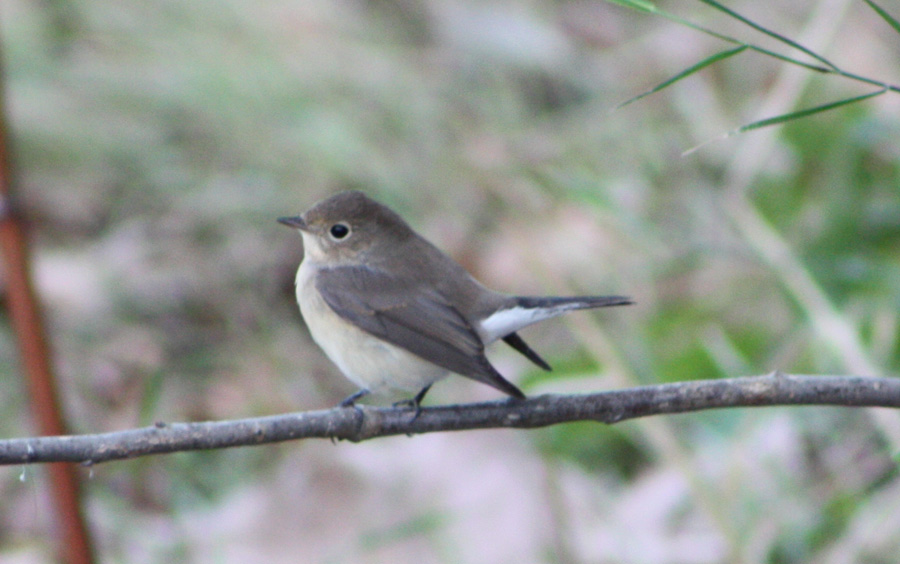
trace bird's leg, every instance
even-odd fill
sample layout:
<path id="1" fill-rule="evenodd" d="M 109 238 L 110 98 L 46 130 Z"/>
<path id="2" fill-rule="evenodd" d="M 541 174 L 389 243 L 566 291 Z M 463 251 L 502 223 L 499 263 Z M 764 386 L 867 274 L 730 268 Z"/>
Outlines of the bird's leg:
<path id="1" fill-rule="evenodd" d="M 342 408 L 352 408 L 357 419 L 357 434 L 358 434 L 362 426 L 364 414 L 361 408 L 355 404 L 355 401 L 369 394 L 371 390 L 365 389 L 361 389 L 347 397 L 339 403 L 337 407 Z M 337 439 L 332 435 L 331 440 L 333 444 L 337 444 Z"/>
<path id="2" fill-rule="evenodd" d="M 413 417 L 410 422 L 415 421 L 422 412 L 421 403 L 427 393 L 431 389 L 431 384 L 428 384 L 411 399 L 403 400 L 393 403 L 394 407 L 409 407 L 415 410 Z"/>
<path id="3" fill-rule="evenodd" d="M 351 407 L 355 407 L 355 401 L 369 394 L 371 390 L 365 389 L 360 389 L 360 390 L 349 396 L 340 402 L 338 406 L 344 408 Z"/>
<path id="4" fill-rule="evenodd" d="M 422 389 L 412 400 L 413 404 L 417 409 L 417 410 L 421 411 L 421 403 L 431 387 L 431 383 Z"/>

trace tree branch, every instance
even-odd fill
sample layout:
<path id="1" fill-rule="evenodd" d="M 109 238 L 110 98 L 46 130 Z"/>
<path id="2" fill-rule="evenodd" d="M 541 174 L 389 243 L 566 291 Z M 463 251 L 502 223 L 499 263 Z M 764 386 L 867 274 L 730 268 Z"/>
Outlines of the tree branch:
<path id="1" fill-rule="evenodd" d="M 62 436 L 0 440 L 0 465 L 57 462 L 80 462 L 86 465 L 154 454 L 254 445 L 306 438 L 344 439 L 356 442 L 383 436 L 493 428 L 536 428 L 567 422 L 589 420 L 609 424 L 645 416 L 688 412 L 719 408 L 788 405 L 826 405 L 852 407 L 900 407 L 900 379 L 859 377 L 786 375 L 775 372 L 764 376 L 686 382 L 648 386 L 580 395 L 544 395 L 522 400 L 508 400 L 475 404 L 426 407 L 415 420 L 410 409 L 360 406 L 218 422 L 159 424 L 152 427 L 90 435 Z"/>

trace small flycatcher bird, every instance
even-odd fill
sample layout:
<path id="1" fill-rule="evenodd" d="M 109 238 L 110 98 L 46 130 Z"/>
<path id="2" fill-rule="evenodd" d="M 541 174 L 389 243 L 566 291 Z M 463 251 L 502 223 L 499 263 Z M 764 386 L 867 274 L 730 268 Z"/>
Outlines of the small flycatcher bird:
<path id="1" fill-rule="evenodd" d="M 491 386 L 515 398 L 524 399 L 525 395 L 497 371 L 485 355 L 485 347 L 500 338 L 545 371 L 551 368 L 516 332 L 533 323 L 573 310 L 632 304 L 630 298 L 619 296 L 555 297 L 523 297 L 492 291 L 474 279 L 464 268 L 414 231 L 397 213 L 357 191 L 345 191 L 321 201 L 300 216 L 278 218 L 281 223 L 300 230 L 306 252 L 296 275 L 296 294 L 300 309 L 314 341 L 360 390 L 343 400 L 340 405 L 348 408 L 368 393 L 391 390 L 417 394 L 405 402 L 417 410 L 432 384 L 453 372 Z"/>

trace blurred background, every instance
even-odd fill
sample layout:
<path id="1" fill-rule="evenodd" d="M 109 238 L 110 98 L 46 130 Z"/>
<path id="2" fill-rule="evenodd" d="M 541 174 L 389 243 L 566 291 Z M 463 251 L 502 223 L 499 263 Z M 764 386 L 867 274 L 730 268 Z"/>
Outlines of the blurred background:
<path id="1" fill-rule="evenodd" d="M 342 0 L 156 2 L 96 0 L 3 0 L 0 29 L 9 118 L 23 203 L 30 221 L 37 283 L 46 310 L 67 416 L 75 433 L 106 432 L 166 421 L 225 419 L 330 407 L 354 390 L 311 341 L 293 299 L 293 276 L 303 252 L 299 235 L 275 222 L 341 189 L 358 188 L 389 205 L 491 287 L 515 293 L 617 293 L 636 298 L 637 306 L 574 315 L 527 329 L 523 335 L 556 369 L 545 375 L 503 345 L 488 351 L 499 370 L 529 394 L 593 391 L 633 385 L 769 373 L 895 375 L 900 365 L 900 96 L 891 94 L 832 112 L 710 143 L 684 157 L 681 153 L 750 121 L 871 91 L 859 83 L 811 73 L 747 52 L 620 110 L 616 105 L 728 46 L 670 21 L 598 1 Z M 358 445 L 317 441 L 143 458 L 85 469 L 87 514 L 103 563 L 210 562 L 629 563 L 894 562 L 900 546 L 899 423 L 891 411 L 798 407 L 729 410 L 647 419 L 606 427 L 584 422 L 534 431 L 500 430 L 379 439 Z M 896 84 L 900 79 L 900 36 L 862 2 L 827 0 L 786 3 L 739 0 L 729 6 L 825 55 L 846 70 Z M 0 561 L 18 563 L 50 561 L 52 516 L 41 467 L 0 469 Z M 6 313 L 0 326 L 0 433 L 7 438 L 34 434 Z M 664 2 L 668 11 L 783 52 L 782 47 L 697 2 Z M 499 399 L 494 389 L 453 377 L 434 387 L 428 404 Z M 896 2 L 883 7 L 900 18 Z"/>

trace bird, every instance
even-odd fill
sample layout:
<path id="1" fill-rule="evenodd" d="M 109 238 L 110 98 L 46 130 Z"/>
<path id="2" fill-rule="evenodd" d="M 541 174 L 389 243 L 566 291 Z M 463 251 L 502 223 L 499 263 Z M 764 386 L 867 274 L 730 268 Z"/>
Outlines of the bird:
<path id="1" fill-rule="evenodd" d="M 525 399 L 525 393 L 499 373 L 486 356 L 485 347 L 500 339 L 547 372 L 552 368 L 517 333 L 526 326 L 570 311 L 633 304 L 632 298 L 621 296 L 521 296 L 495 291 L 481 284 L 463 267 L 411 228 L 399 214 L 356 189 L 329 196 L 298 216 L 280 217 L 276 221 L 300 231 L 305 251 L 295 277 L 296 300 L 312 338 L 339 370 L 360 389 L 340 402 L 340 407 L 353 407 L 359 399 L 371 393 L 402 392 L 415 395 L 394 405 L 406 404 L 421 412 L 421 403 L 434 383 L 453 373 L 485 384 L 517 400 Z"/>

